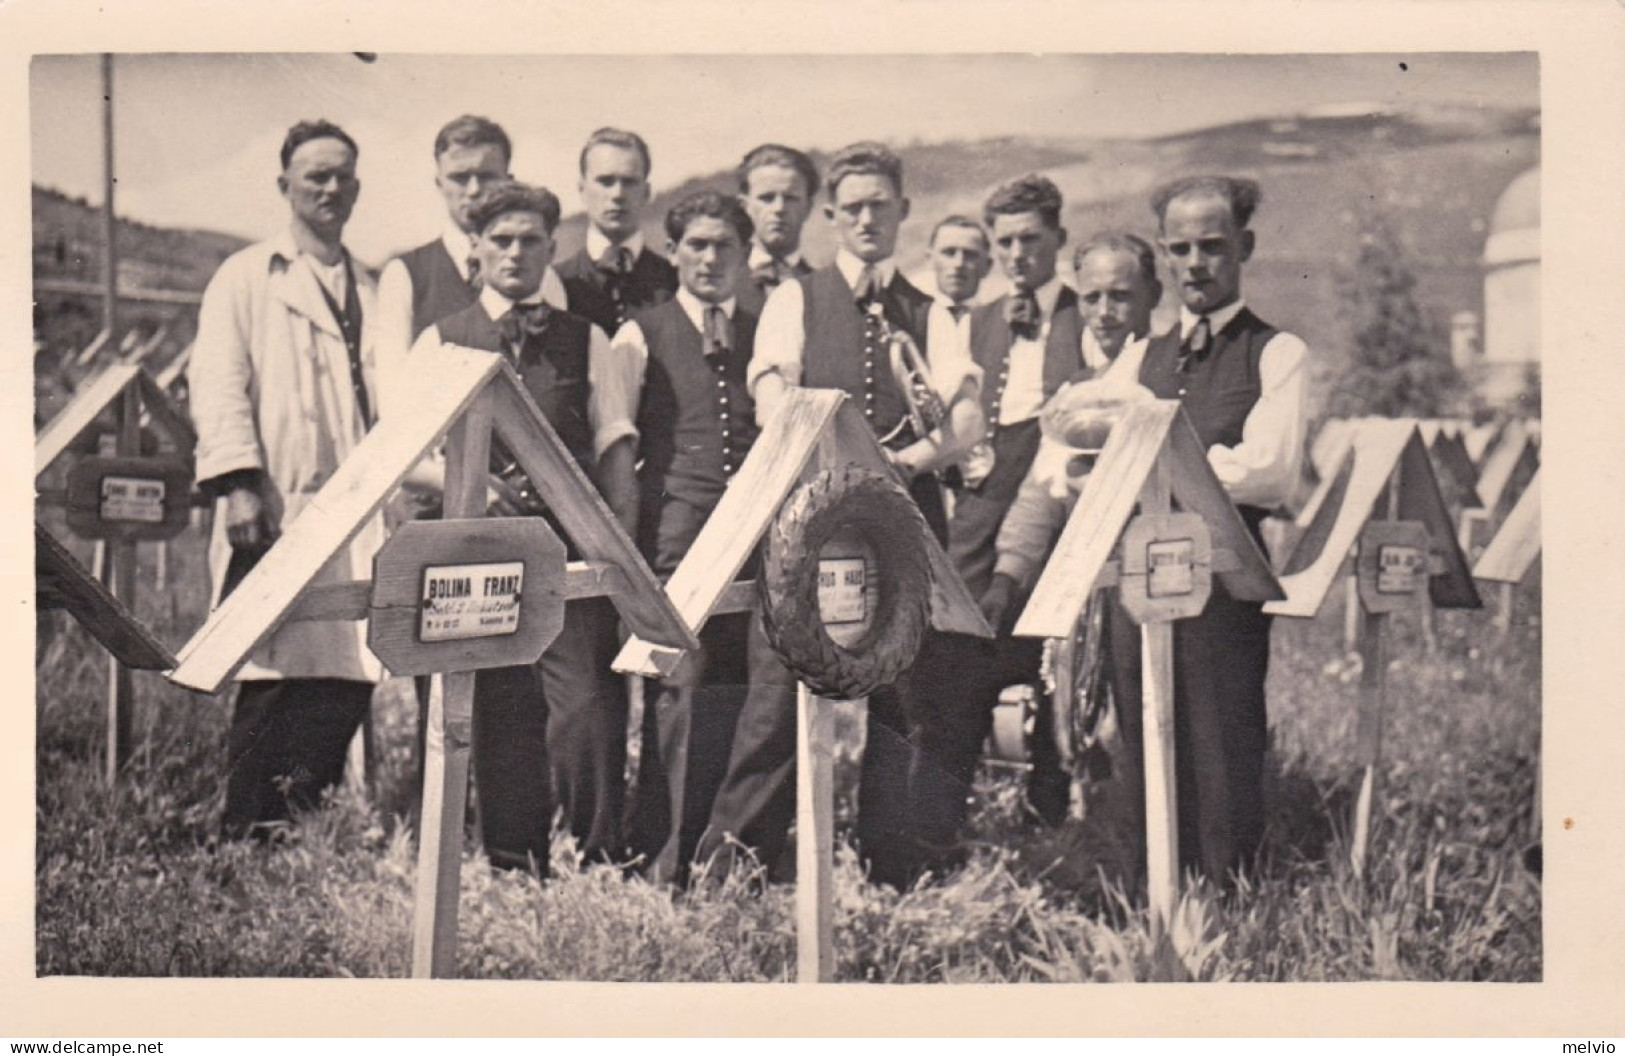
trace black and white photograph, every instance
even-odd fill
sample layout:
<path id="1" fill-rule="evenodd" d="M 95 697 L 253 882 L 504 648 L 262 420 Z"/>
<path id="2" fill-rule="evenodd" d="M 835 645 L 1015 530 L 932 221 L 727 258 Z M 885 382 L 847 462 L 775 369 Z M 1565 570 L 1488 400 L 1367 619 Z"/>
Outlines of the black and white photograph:
<path id="1" fill-rule="evenodd" d="M 1553 694 L 1554 608 L 1542 546 L 1572 529 L 1541 513 L 1543 464 L 1570 475 L 1620 452 L 1619 430 L 1543 411 L 1543 378 L 1597 360 L 1553 320 L 1550 142 L 1575 135 L 1575 108 L 1550 106 L 1555 57 L 1540 46 L 1346 47 L 1091 45 L 1086 11 L 1041 54 L 1015 47 L 812 47 L 617 47 L 613 35 L 565 51 L 489 24 L 490 37 L 424 32 L 411 48 L 339 51 L 362 33 L 300 47 L 52 47 L 50 34 L 20 56 L 30 239 L 34 549 L 33 713 L 12 752 L 32 778 L 31 831 L 15 855 L 31 979 L 425 980 L 504 981 L 793 985 L 755 995 L 1020 983 L 1019 996 L 1096 993 L 1055 984 L 1372 983 L 1453 984 L 1448 1032 L 1472 1031 L 1465 1008 L 1582 975 L 1553 943 L 1554 898 L 1578 863 L 1566 834 L 1604 817 L 1553 791 L 1554 729 L 1573 739 L 1580 687 Z M 1565 604 L 1617 627 L 1619 601 L 1579 598 L 1571 567 Z M 1618 465 L 1587 471 L 1604 519 Z M 1174 994 L 1188 1014 L 1213 987 L 1105 989 Z M 1323 1030 L 1384 1030 L 1345 1012 Z"/>

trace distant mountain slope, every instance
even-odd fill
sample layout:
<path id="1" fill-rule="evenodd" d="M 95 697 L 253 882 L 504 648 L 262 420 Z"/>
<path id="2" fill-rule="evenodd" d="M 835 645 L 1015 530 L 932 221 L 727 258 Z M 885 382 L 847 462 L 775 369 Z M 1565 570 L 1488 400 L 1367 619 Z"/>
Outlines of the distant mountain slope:
<path id="1" fill-rule="evenodd" d="M 212 231 L 162 228 L 120 217 L 117 226 L 121 284 L 142 288 L 201 292 L 222 260 L 249 243 L 244 239 Z M 35 278 L 70 279 L 99 282 L 102 256 L 101 212 L 84 201 L 35 185 L 32 194 L 33 267 Z"/>
<path id="2" fill-rule="evenodd" d="M 1312 346 L 1317 385 L 1336 371 L 1346 347 L 1343 288 L 1360 246 L 1362 208 L 1392 224 L 1420 281 L 1417 295 L 1443 336 L 1451 313 L 1465 309 L 1483 313 L 1480 262 L 1490 214 L 1499 195 L 1516 176 L 1541 160 L 1537 111 L 1441 106 L 1393 110 L 1371 105 L 1353 104 L 1217 126 L 1146 140 L 999 140 L 899 145 L 913 207 L 899 246 L 899 261 L 912 275 L 925 267 L 927 235 L 937 219 L 956 211 L 978 216 L 988 191 L 1001 180 L 1030 171 L 1044 171 L 1060 185 L 1067 199 L 1065 222 L 1074 244 L 1106 226 L 1151 234 L 1147 192 L 1163 179 L 1200 170 L 1252 175 L 1263 183 L 1265 200 L 1255 221 L 1260 246 L 1247 275 L 1247 296 L 1269 318 L 1302 334 Z M 128 285 L 200 291 L 221 260 L 245 243 L 214 232 L 167 230 L 121 220 L 121 277 Z M 94 280 L 99 273 L 99 216 L 81 202 L 37 186 L 34 190 L 35 275 Z M 735 190 L 731 167 L 659 191 L 646 214 L 644 229 L 652 247 L 664 249 L 663 217 L 672 204 L 695 189 Z M 818 211 L 805 229 L 804 250 L 816 264 L 833 255 L 830 229 Z M 561 223 L 560 255 L 575 252 L 584 237 L 584 218 L 578 213 Z M 1171 296 L 1158 314 L 1164 326 L 1175 311 Z"/>

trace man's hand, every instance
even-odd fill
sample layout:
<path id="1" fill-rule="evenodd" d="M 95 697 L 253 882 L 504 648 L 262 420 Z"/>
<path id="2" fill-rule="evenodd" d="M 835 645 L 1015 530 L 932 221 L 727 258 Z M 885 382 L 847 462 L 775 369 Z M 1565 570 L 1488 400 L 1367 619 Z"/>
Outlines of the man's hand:
<path id="1" fill-rule="evenodd" d="M 270 546 L 277 535 L 264 516 L 263 501 L 257 490 L 251 487 L 238 487 L 227 493 L 226 520 L 226 532 L 229 543 L 235 549 L 259 549 Z"/>
<path id="2" fill-rule="evenodd" d="M 916 474 L 915 469 L 904 460 L 901 453 L 882 446 L 882 451 L 888 464 L 892 471 L 906 489 L 910 486 Z"/>
<path id="3" fill-rule="evenodd" d="M 1014 615 L 1010 611 L 1012 602 L 1015 596 L 1017 584 L 1013 578 L 1003 573 L 995 573 L 990 585 L 979 601 L 979 607 L 983 615 L 996 634 L 1007 634 L 1006 619 Z"/>

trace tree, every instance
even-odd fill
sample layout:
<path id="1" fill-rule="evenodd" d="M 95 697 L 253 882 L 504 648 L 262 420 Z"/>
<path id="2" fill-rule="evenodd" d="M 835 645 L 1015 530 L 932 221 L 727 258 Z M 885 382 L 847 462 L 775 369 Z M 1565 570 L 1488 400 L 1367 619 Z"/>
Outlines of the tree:
<path id="1" fill-rule="evenodd" d="M 1351 340 L 1348 363 L 1332 383 L 1325 410 L 1333 417 L 1441 417 L 1454 415 L 1464 394 L 1464 380 L 1452 361 L 1439 325 L 1426 315 L 1415 297 L 1416 277 L 1406 260 L 1400 242 L 1386 219 L 1367 208 L 1359 219 L 1361 245 L 1355 267 L 1344 285 Z"/>

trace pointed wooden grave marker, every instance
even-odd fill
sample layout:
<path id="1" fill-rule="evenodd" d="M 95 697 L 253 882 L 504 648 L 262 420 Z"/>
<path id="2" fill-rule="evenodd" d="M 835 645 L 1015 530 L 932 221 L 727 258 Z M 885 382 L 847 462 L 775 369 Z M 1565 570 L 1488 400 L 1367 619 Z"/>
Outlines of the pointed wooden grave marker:
<path id="1" fill-rule="evenodd" d="M 1280 580 L 1287 599 L 1266 604 L 1266 613 L 1313 619 L 1339 576 L 1348 574 L 1352 554 L 1353 580 L 1363 616 L 1357 638 L 1362 664 L 1358 754 L 1365 771 L 1356 810 L 1352 857 L 1355 873 L 1363 876 L 1381 747 L 1381 733 L 1386 704 L 1386 622 L 1389 612 L 1408 607 L 1477 608 L 1480 603 L 1415 420 L 1369 420 L 1361 424 L 1337 474 L 1327 479 L 1313 518 L 1284 567 Z"/>
<path id="2" fill-rule="evenodd" d="M 35 547 L 36 604 L 41 611 L 60 609 L 67 611 L 125 668 L 164 671 L 174 667 L 175 659 L 168 649 L 131 615 L 127 608 L 90 574 L 51 533 L 35 522 Z"/>
<path id="3" fill-rule="evenodd" d="M 37 490 L 36 505 L 63 507 L 68 528 L 78 536 L 97 540 L 99 576 L 128 614 L 135 609 L 137 540 L 167 540 L 188 527 L 192 505 L 192 455 L 197 440 L 189 422 L 143 368 L 132 362 L 113 363 L 83 385 L 65 408 L 39 431 L 34 449 L 36 482 L 110 411 L 115 421 L 116 455 L 78 457 L 69 471 L 66 489 Z M 111 783 L 131 753 L 134 687 L 130 667 L 121 663 L 116 652 L 110 656 L 106 716 L 108 734 L 104 776 Z M 142 453 L 142 427 L 146 418 L 169 440 L 173 453 L 153 456 Z"/>
<path id="4" fill-rule="evenodd" d="M 413 975 L 443 977 L 455 974 L 458 891 L 476 669 L 534 661 L 558 631 L 565 599 L 608 596 L 633 631 L 679 655 L 698 643 L 613 515 L 501 355 L 449 348 L 435 362 L 418 369 L 402 398 L 403 413 L 380 420 L 273 546 L 181 651 L 171 680 L 190 689 L 217 693 L 263 640 L 286 620 L 369 620 L 369 642 L 381 657 L 407 671 L 432 672 L 414 924 Z M 373 580 L 310 586 L 319 572 L 359 531 L 442 435 L 446 438 L 445 522 L 407 526 L 378 552 Z M 490 442 L 499 436 L 585 559 L 564 567 L 562 546 L 539 518 L 485 522 Z"/>
<path id="5" fill-rule="evenodd" d="M 1497 584 L 1499 597 L 1496 616 L 1497 627 L 1504 632 L 1510 627 L 1515 586 L 1526 579 L 1542 552 L 1540 505 L 1540 479 L 1538 469 L 1502 524 L 1500 529 L 1474 565 L 1473 574 L 1476 579 Z"/>
<path id="6" fill-rule="evenodd" d="M 1142 637 L 1144 762 L 1148 891 L 1154 926 L 1161 933 L 1168 928 L 1179 893 L 1174 731 L 1173 621 L 1201 613 L 1216 574 L 1230 594 L 1244 600 L 1263 601 L 1284 597 L 1269 564 L 1209 465 L 1203 445 L 1176 400 L 1154 400 L 1132 406 L 1114 426 L 1013 632 L 1024 637 L 1069 638 L 1093 590 L 1115 586 L 1126 610 L 1140 624 Z"/>
<path id="7" fill-rule="evenodd" d="M 868 425 L 843 392 L 797 387 L 788 391 L 665 588 L 666 594 L 695 635 L 712 615 L 752 610 L 756 595 L 755 582 L 734 580 L 788 498 L 813 473 L 842 464 L 854 464 L 889 476 L 893 471 Z M 833 801 L 834 703 L 798 685 L 797 823 L 797 893 L 798 980 L 819 983 L 833 978 Z M 925 539 L 932 575 L 931 620 L 936 630 L 992 638 L 993 633 L 942 547 L 927 533 Z M 672 674 L 675 660 L 661 647 L 635 636 L 627 642 L 612 665 L 619 671 L 653 678 Z"/>

